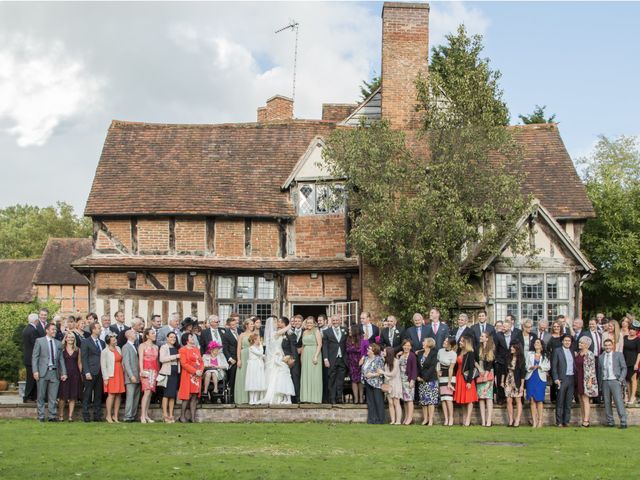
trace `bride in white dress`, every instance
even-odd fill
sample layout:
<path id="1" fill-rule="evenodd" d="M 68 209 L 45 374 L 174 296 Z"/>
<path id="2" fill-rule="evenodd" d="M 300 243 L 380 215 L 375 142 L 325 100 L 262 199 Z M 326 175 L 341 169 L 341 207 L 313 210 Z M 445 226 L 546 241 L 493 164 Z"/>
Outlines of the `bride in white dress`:
<path id="1" fill-rule="evenodd" d="M 282 342 L 285 333 L 289 330 L 288 325 L 278 330 L 276 324 L 277 320 L 273 317 L 269 317 L 266 322 L 264 338 L 266 347 L 266 352 L 265 373 L 267 384 L 267 389 L 262 400 L 258 403 L 263 404 L 291 404 L 291 398 L 295 393 L 294 385 L 291 376 L 289 367 L 284 360 L 284 355 L 282 347 Z"/>

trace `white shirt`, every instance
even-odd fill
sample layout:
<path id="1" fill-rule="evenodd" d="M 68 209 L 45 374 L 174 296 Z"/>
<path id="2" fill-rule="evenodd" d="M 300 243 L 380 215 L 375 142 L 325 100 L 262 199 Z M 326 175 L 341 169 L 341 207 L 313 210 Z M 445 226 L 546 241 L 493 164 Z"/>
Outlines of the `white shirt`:
<path id="1" fill-rule="evenodd" d="M 563 351 L 566 361 L 567 365 L 566 370 L 566 375 L 569 376 L 573 376 L 574 374 L 573 354 L 570 349 L 562 347 Z"/>
<path id="2" fill-rule="evenodd" d="M 335 335 L 337 340 L 338 340 L 338 348 L 337 357 L 342 357 L 342 354 L 340 345 L 341 335 L 341 331 L 340 327 L 333 327 L 334 335 Z"/>
<path id="3" fill-rule="evenodd" d="M 613 370 L 612 360 L 613 356 L 613 352 L 609 352 L 611 353 L 604 353 L 605 360 L 604 361 L 604 367 L 605 365 L 604 372 L 604 380 L 616 380 Z"/>

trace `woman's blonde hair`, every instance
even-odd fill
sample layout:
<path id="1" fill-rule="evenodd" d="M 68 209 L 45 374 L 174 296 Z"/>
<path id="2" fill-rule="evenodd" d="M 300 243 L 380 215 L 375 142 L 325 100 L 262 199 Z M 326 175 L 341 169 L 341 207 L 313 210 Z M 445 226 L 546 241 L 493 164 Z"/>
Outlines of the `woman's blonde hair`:
<path id="1" fill-rule="evenodd" d="M 62 346 L 63 349 L 65 349 L 67 344 L 67 337 L 71 336 L 73 338 L 72 347 L 72 351 L 77 351 L 78 349 L 76 342 L 76 338 L 75 334 L 71 331 L 67 331 L 69 332 L 66 332 L 64 338 L 64 342 Z"/>
<path id="2" fill-rule="evenodd" d="M 426 345 L 430 349 L 434 349 L 436 345 L 435 339 L 431 338 L 432 337 L 428 337 L 423 340 L 423 345 Z"/>
<path id="3" fill-rule="evenodd" d="M 253 345 L 257 338 L 258 340 L 259 338 L 259 334 L 255 333 L 253 333 L 249 335 L 248 340 L 250 345 Z"/>
<path id="4" fill-rule="evenodd" d="M 474 351 L 473 345 L 473 341 L 469 338 L 464 336 L 460 338 L 464 341 L 464 350 L 460 353 L 469 353 Z"/>
<path id="5" fill-rule="evenodd" d="M 479 350 L 479 359 L 485 361 L 492 362 L 495 358 L 495 347 L 492 335 L 485 332 L 487 338 L 487 342 L 484 344 L 480 343 Z"/>

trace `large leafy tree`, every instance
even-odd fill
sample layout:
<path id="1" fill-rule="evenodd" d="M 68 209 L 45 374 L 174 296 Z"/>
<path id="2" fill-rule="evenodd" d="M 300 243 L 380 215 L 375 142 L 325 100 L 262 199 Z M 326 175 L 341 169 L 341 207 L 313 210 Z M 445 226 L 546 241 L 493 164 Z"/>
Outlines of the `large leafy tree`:
<path id="1" fill-rule="evenodd" d="M 467 290 L 469 277 L 475 274 L 480 262 L 497 251 L 504 238 L 511 236 L 520 251 L 514 226 L 527 207 L 527 200 L 520 192 L 519 153 L 505 125 L 509 117 L 497 84 L 499 73 L 488 68 L 488 61 L 480 58 L 481 38 L 467 36 L 463 27 L 456 34 L 447 36 L 447 45 L 434 48 L 429 77 L 418 79 L 418 107 L 424 114 L 424 126 L 417 136 L 417 144 L 428 146 L 428 154 L 420 154 L 422 148 L 415 149 L 416 132 L 409 133 L 412 142 L 407 142 L 406 133 L 391 129 L 386 121 L 335 131 L 328 140 L 324 159 L 334 175 L 346 178 L 346 189 L 353 207 L 350 241 L 355 249 L 378 273 L 374 287 L 381 301 L 390 310 L 408 319 L 412 313 L 436 305 L 446 309 L 455 308 Z"/>
<path id="2" fill-rule="evenodd" d="M 551 115 L 550 117 L 546 117 L 545 110 L 547 105 L 543 106 L 536 105 L 532 113 L 528 115 L 518 115 L 519 119 L 526 125 L 533 124 L 539 124 L 554 123 L 556 116 L 556 114 Z"/>
<path id="3" fill-rule="evenodd" d="M 588 194 L 594 206 L 597 217 L 588 221 L 581 237 L 581 246 L 597 269 L 595 275 L 584 285 L 585 299 L 585 309 L 589 312 L 604 310 L 608 313 L 618 316 L 630 311 L 640 314 L 640 144 L 637 138 L 622 136 L 614 140 L 601 136 L 591 156 L 581 160 L 583 167 L 583 175 Z"/>
<path id="4" fill-rule="evenodd" d="M 49 237 L 89 237 L 92 232 L 90 219 L 80 218 L 75 214 L 72 206 L 63 202 L 58 202 L 56 206 L 40 207 L 29 205 L 13 205 L 0 210 L 0 258 L 36 258 L 41 255 Z"/>

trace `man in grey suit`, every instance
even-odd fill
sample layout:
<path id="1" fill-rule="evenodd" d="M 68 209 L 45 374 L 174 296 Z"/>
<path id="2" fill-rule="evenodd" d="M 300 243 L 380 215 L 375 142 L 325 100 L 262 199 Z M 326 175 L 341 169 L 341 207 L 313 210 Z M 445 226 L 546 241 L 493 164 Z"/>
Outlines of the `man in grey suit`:
<path id="1" fill-rule="evenodd" d="M 139 363 L 138 353 L 135 344 L 136 334 L 134 330 L 130 329 L 125 332 L 125 336 L 127 341 L 122 348 L 122 363 L 124 371 L 126 394 L 124 422 L 134 422 L 137 412 L 140 396 L 140 386 Z"/>
<path id="2" fill-rule="evenodd" d="M 622 353 L 613 351 L 613 344 L 612 340 L 608 339 L 603 342 L 605 352 L 600 357 L 598 367 L 602 381 L 603 394 L 607 423 L 609 427 L 615 427 L 611 401 L 612 396 L 621 423 L 620 428 L 627 429 L 627 416 L 623 396 L 623 387 L 626 379 L 627 369 L 625 361 Z"/>
<path id="3" fill-rule="evenodd" d="M 172 313 L 168 320 L 168 324 L 163 326 L 158 330 L 156 339 L 156 343 L 159 348 L 166 343 L 168 333 L 173 332 L 176 334 L 177 340 L 177 347 L 180 347 L 180 342 L 181 334 L 179 326 L 180 321 L 180 317 L 178 313 Z"/>
<path id="4" fill-rule="evenodd" d="M 567 334 L 562 338 L 562 347 L 554 349 L 552 361 L 552 378 L 554 382 L 558 387 L 558 391 L 556 401 L 556 425 L 559 427 L 567 427 L 570 422 L 572 400 L 574 395 L 575 360 L 572 348 L 572 337 Z"/>
<path id="5" fill-rule="evenodd" d="M 48 411 L 49 421 L 53 422 L 57 421 L 57 396 L 60 381 L 65 381 L 67 378 L 66 366 L 61 353 L 61 343 L 55 339 L 56 331 L 57 330 L 55 324 L 48 324 L 45 330 L 45 336 L 37 339 L 35 343 L 32 355 L 33 378 L 37 381 L 37 412 L 39 421 L 45 422 L 45 413 L 44 409 L 45 397 L 48 397 Z"/>

